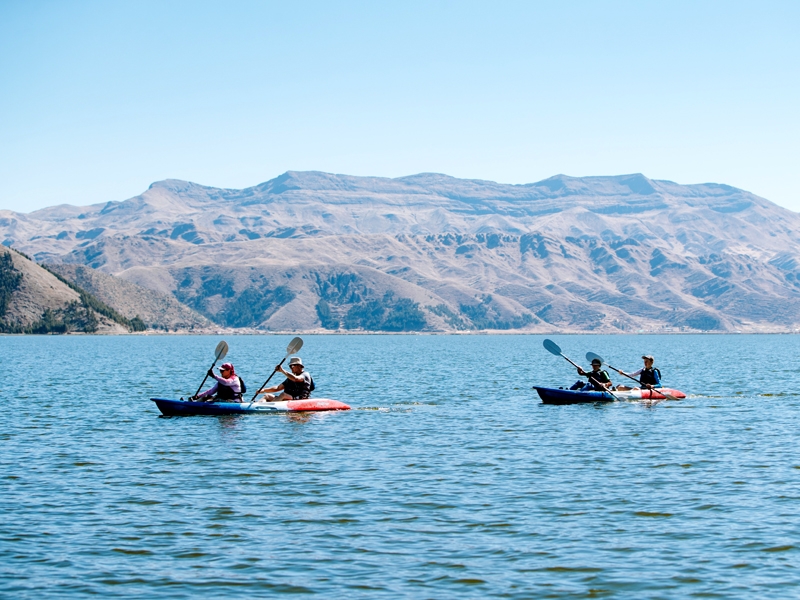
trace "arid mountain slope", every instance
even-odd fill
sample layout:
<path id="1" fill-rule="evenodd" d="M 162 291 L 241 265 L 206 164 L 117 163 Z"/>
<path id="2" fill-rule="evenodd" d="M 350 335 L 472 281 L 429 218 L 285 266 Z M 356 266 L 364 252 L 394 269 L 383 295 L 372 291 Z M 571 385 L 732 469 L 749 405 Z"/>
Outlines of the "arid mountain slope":
<path id="1" fill-rule="evenodd" d="M 206 318 L 176 300 L 172 295 L 159 293 L 121 278 L 112 276 L 86 266 L 70 264 L 54 264 L 47 267 L 90 293 L 129 319 L 140 317 L 150 328 L 168 330 L 192 330 L 214 326 Z"/>
<path id="2" fill-rule="evenodd" d="M 73 289 L 50 272 L 18 253 L 4 248 L 0 248 L 0 332 L 15 333 L 65 333 L 77 331 L 92 333 L 120 333 L 129 331 L 129 327 L 115 318 L 112 310 L 81 290 Z"/>
<path id="3" fill-rule="evenodd" d="M 577 178 L 558 176 L 534 184 L 508 185 L 428 174 L 393 179 L 290 172 L 263 184 L 242 190 L 217 189 L 174 180 L 155 183 L 144 194 L 125 201 L 85 207 L 58 206 L 26 214 L 0 211 L 0 237 L 41 260 L 87 265 L 174 297 L 222 324 L 277 329 L 523 329 L 539 331 L 725 330 L 786 331 L 800 327 L 800 216 L 745 191 L 719 184 L 681 185 L 637 175 Z"/>

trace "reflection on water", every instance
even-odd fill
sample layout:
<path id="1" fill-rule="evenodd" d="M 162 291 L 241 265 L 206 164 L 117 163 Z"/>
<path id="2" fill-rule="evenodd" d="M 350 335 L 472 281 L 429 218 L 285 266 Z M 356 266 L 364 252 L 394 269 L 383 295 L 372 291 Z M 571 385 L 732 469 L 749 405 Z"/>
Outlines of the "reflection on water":
<path id="1" fill-rule="evenodd" d="M 14 357 L 15 375 L 0 391 L 0 597 L 246 598 L 286 594 L 326 597 L 446 598 L 453 597 L 795 597 L 800 582 L 796 570 L 800 531 L 795 513 L 800 493 L 800 457 L 796 442 L 800 413 L 795 366 L 785 359 L 800 351 L 796 336 L 560 336 L 556 340 L 569 357 L 597 351 L 618 368 L 634 370 L 643 353 L 654 354 L 667 384 L 691 394 L 684 402 L 628 402 L 574 406 L 542 406 L 531 385 L 570 385 L 575 370 L 541 348 L 542 336 L 307 336 L 302 355 L 318 386 L 316 394 L 352 404 L 351 412 L 162 418 L 149 398 L 186 396 L 195 391 L 218 337 L 2 337 L 4 356 Z M 265 379 L 265 356 L 283 357 L 289 336 L 229 337 L 229 359 L 248 382 Z M 748 356 L 747 368 L 730 357 Z"/>

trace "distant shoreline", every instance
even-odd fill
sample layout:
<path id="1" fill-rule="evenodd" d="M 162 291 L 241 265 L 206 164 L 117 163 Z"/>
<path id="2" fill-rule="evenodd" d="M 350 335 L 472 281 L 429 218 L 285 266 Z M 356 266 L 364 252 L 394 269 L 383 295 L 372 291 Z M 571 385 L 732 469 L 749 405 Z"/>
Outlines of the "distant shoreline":
<path id="1" fill-rule="evenodd" d="M 86 333 L 82 332 L 34 334 L 10 333 L 0 333 L 0 337 L 51 337 L 84 336 L 109 337 L 114 336 L 129 337 L 178 336 L 201 336 L 224 335 L 247 336 L 280 336 L 293 335 L 316 336 L 328 335 L 341 336 L 361 336 L 365 335 L 390 336 L 474 336 L 501 335 L 534 336 L 583 335 L 611 336 L 682 335 L 798 335 L 800 331 L 746 331 L 736 332 L 724 331 L 638 332 L 557 331 L 537 332 L 498 330 L 439 332 L 424 331 L 416 332 L 355 331 L 300 331 L 296 330 L 263 332 L 228 330 L 218 330 L 199 332 L 180 331 L 170 332 L 159 331 L 145 332 L 104 332 Z"/>

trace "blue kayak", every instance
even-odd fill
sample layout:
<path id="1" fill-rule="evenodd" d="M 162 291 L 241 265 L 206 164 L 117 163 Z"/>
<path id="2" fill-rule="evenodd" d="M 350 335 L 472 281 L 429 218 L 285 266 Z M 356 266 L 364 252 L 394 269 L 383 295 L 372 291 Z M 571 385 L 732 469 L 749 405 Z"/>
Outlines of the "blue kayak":
<path id="1" fill-rule="evenodd" d="M 260 401 L 252 403 L 248 402 L 201 402 L 171 399 L 151 398 L 164 416 L 217 415 L 268 413 L 309 412 L 345 410 L 350 410 L 350 406 L 338 401 L 326 398 L 269 402 Z"/>
<path id="2" fill-rule="evenodd" d="M 564 405 L 569 404 L 604 402 L 619 400 L 662 400 L 666 398 L 661 392 L 669 394 L 675 399 L 682 399 L 686 397 L 685 393 L 679 390 L 669 388 L 643 389 L 637 388 L 626 390 L 615 390 L 612 396 L 609 392 L 593 391 L 584 391 L 538 387 L 534 387 L 544 404 Z"/>
<path id="3" fill-rule="evenodd" d="M 605 402 L 614 401 L 615 399 L 612 395 L 606 392 L 596 391 L 583 391 L 538 387 L 534 387 L 544 404 L 564 405 L 571 404 Z"/>

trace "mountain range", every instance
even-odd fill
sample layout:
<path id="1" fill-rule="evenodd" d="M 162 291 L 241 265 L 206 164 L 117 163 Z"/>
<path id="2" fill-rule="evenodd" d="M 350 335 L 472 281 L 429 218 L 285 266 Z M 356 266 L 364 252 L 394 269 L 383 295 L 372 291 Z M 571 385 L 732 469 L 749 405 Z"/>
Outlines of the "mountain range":
<path id="1" fill-rule="evenodd" d="M 634 175 L 577 178 L 560 175 L 532 184 L 509 185 L 429 173 L 397 178 L 360 177 L 314 172 L 290 172 L 246 190 L 220 189 L 177 180 L 159 181 L 134 199 L 84 206 L 59 205 L 26 214 L 0 210 L 1 243 L 32 255 L 39 263 L 81 265 L 171 297 L 221 326 L 278 330 L 353 330 L 420 331 L 492 330 L 632 332 L 639 331 L 794 331 L 800 324 L 800 216 L 752 193 L 722 184 L 685 185 Z"/>

